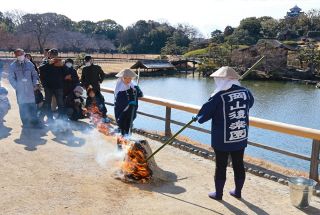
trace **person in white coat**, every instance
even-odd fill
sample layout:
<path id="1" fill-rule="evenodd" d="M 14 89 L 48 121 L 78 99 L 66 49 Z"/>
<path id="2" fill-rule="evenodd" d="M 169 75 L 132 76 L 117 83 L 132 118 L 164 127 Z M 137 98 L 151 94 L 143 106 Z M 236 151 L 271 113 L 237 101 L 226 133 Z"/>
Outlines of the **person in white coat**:
<path id="1" fill-rule="evenodd" d="M 34 92 L 39 89 L 39 79 L 38 74 L 35 69 L 33 64 L 29 60 L 25 58 L 25 53 L 23 49 L 18 49 L 14 52 L 16 59 L 11 64 L 9 68 L 9 74 L 8 78 L 10 83 L 16 92 L 17 100 L 19 107 L 20 117 L 24 128 L 40 128 L 39 120 L 37 118 L 36 112 L 35 94 Z"/>

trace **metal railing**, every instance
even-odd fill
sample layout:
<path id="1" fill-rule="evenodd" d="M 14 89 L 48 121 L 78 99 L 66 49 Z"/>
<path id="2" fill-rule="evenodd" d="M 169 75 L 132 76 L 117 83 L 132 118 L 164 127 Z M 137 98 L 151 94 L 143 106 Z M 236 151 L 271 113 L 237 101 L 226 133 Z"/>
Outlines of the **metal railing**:
<path id="1" fill-rule="evenodd" d="M 299 137 L 307 138 L 312 140 L 312 149 L 310 157 L 280 149 L 272 147 L 262 144 L 249 141 L 248 144 L 256 147 L 275 152 L 281 154 L 310 162 L 309 178 L 313 179 L 319 182 L 319 173 L 318 169 L 320 161 L 319 159 L 320 147 L 320 130 L 313 129 L 304 127 L 262 119 L 254 117 L 250 117 L 250 126 L 252 126 L 263 129 L 282 133 Z M 176 101 L 160 98 L 149 96 L 145 96 L 139 99 L 141 101 L 165 107 L 166 112 L 165 117 L 158 116 L 138 111 L 138 114 L 148 117 L 163 121 L 165 121 L 165 136 L 172 136 L 171 128 L 171 124 L 182 126 L 184 125 L 184 123 L 171 119 L 171 110 L 174 109 L 196 114 L 200 111 L 200 106 L 183 103 Z M 203 133 L 211 134 L 210 130 L 195 126 L 189 126 L 189 128 Z M 102 88 L 101 91 L 106 93 L 113 94 L 115 90 L 108 88 Z M 113 105 L 113 103 L 106 103 L 109 105 Z"/>

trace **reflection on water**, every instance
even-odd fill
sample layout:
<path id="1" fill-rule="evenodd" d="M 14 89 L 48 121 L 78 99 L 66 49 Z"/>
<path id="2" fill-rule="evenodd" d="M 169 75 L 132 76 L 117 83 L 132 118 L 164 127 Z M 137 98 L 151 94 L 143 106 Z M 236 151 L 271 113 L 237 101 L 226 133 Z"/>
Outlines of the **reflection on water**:
<path id="1" fill-rule="evenodd" d="M 256 117 L 292 124 L 318 129 L 320 129 L 320 91 L 313 86 L 303 85 L 294 83 L 278 82 L 243 81 L 243 85 L 249 88 L 255 96 L 255 104 L 251 111 L 251 115 Z M 213 91 L 214 85 L 213 79 L 185 77 L 158 77 L 154 78 L 141 78 L 140 85 L 145 94 L 179 101 L 192 104 L 201 105 L 207 100 Z M 312 141 L 308 139 L 300 138 L 255 128 L 251 126 L 249 139 L 254 142 L 258 142 L 275 147 L 310 156 L 311 145 Z M 265 159 L 289 167 L 308 171 L 309 162 L 303 161 L 285 156 L 275 153 L 249 146 L 246 151 L 249 155 Z M 135 127 L 156 130 L 164 131 L 164 122 L 141 116 L 139 116 L 135 122 Z M 210 144 L 210 135 L 197 132 L 190 130 L 186 130 L 182 134 L 205 144 Z M 141 102 L 140 110 L 146 112 L 156 115 L 165 116 L 165 108 Z M 182 122 L 188 122 L 193 114 L 172 110 L 172 118 Z M 114 88 L 116 80 L 105 80 L 103 86 Z M 206 123 L 200 127 L 210 128 L 210 123 Z M 106 95 L 108 101 L 113 101 L 113 96 Z M 173 131 L 179 130 L 179 126 L 172 126 Z M 109 112 L 113 113 L 113 109 Z"/>

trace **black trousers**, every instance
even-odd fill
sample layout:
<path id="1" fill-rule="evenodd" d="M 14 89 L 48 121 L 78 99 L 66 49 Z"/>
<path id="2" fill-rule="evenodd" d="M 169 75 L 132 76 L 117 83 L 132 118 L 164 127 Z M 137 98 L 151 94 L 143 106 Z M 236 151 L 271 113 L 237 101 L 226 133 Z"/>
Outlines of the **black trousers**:
<path id="1" fill-rule="evenodd" d="M 130 127 L 132 122 L 131 123 L 131 118 L 133 121 L 136 117 L 136 115 L 137 107 L 135 106 L 130 105 L 128 109 L 120 114 L 118 121 L 117 119 L 117 124 L 118 124 L 120 131 L 121 129 L 121 134 L 124 135 L 129 134 Z M 133 118 L 132 116 L 133 113 Z"/>
<path id="2" fill-rule="evenodd" d="M 215 176 L 215 180 L 226 180 L 226 171 L 228 163 L 228 159 L 229 155 L 231 155 L 232 161 L 232 165 L 235 179 L 245 179 L 245 172 L 243 159 L 244 153 L 244 149 L 237 151 L 228 152 L 220 151 L 214 149 L 216 156 L 216 163 Z"/>
<path id="3" fill-rule="evenodd" d="M 34 126 L 38 124 L 39 122 L 38 117 L 37 119 L 36 104 L 34 103 L 27 103 L 23 104 L 19 104 L 19 108 L 20 118 L 24 126 Z"/>
<path id="4" fill-rule="evenodd" d="M 66 113 L 70 120 L 75 121 L 80 120 L 78 119 L 83 119 L 86 117 L 83 114 L 82 110 L 74 108 L 66 108 Z"/>
<path id="5" fill-rule="evenodd" d="M 44 88 L 45 92 L 45 106 L 46 114 L 48 118 L 53 119 L 53 114 L 51 108 L 52 97 L 55 96 L 57 103 L 58 107 L 58 111 L 60 116 L 64 114 L 64 108 L 63 93 L 63 89 L 56 89 Z"/>

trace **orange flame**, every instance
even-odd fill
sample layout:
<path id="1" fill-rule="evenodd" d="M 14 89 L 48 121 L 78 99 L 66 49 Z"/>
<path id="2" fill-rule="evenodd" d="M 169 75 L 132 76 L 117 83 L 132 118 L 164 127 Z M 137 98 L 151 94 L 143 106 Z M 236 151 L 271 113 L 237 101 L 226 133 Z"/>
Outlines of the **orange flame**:
<path id="1" fill-rule="evenodd" d="M 87 111 L 91 120 L 94 125 L 96 125 L 98 131 L 105 135 L 110 135 L 109 127 L 107 123 L 105 123 L 101 122 L 102 118 L 102 114 L 99 109 L 96 105 L 92 105 L 94 106 L 89 107 Z"/>
<path id="2" fill-rule="evenodd" d="M 126 150 L 126 155 L 124 160 L 121 165 L 121 169 L 123 173 L 125 178 L 129 181 L 133 180 L 137 182 L 143 183 L 147 183 L 151 178 L 152 176 L 152 172 L 149 167 L 146 161 L 146 152 L 144 148 L 139 144 L 125 139 L 119 136 L 117 141 L 120 146 Z"/>
<path id="3" fill-rule="evenodd" d="M 146 156 L 147 154 L 145 150 L 141 145 L 141 144 L 130 141 L 122 137 L 118 137 L 117 140 L 118 147 L 126 151 L 125 157 L 120 166 L 122 175 L 126 181 L 133 181 L 141 183 L 146 183 L 150 180 L 152 176 L 152 172 L 149 167 L 146 161 Z M 88 108 L 87 113 L 99 132 L 107 136 L 112 135 L 109 130 L 108 124 L 101 122 L 102 118 L 102 114 L 97 106 L 93 105 L 92 107 Z"/>
<path id="4" fill-rule="evenodd" d="M 97 124 L 97 128 L 99 132 L 107 136 L 110 134 L 108 125 L 105 123 L 101 123 L 101 122 Z"/>

